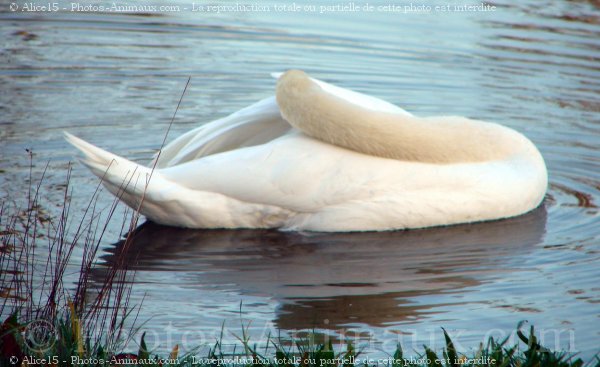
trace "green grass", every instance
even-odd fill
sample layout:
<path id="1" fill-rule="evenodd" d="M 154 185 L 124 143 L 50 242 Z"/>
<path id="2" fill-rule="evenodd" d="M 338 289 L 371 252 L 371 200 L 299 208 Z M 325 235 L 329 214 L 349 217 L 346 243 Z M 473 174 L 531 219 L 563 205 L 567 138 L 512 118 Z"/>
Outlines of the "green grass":
<path id="1" fill-rule="evenodd" d="M 331 341 L 320 344 L 313 342 L 312 336 L 298 340 L 270 339 L 259 348 L 249 340 L 247 328 L 242 325 L 238 345 L 229 353 L 219 340 L 206 352 L 201 355 L 193 351 L 181 355 L 177 346 L 168 354 L 162 355 L 148 350 L 144 335 L 137 341 L 138 350 L 131 353 L 123 352 L 131 342 L 125 335 L 134 335 L 138 308 L 129 305 L 131 282 L 125 281 L 128 274 L 125 259 L 126 250 L 131 240 L 129 234 L 117 260 L 112 262 L 100 287 L 90 290 L 89 279 L 99 246 L 109 223 L 113 218 L 118 200 L 115 200 L 102 220 L 96 208 L 96 190 L 82 216 L 73 222 L 69 216 L 70 174 L 69 169 L 64 187 L 64 200 L 57 216 L 49 215 L 40 199 L 44 173 L 39 177 L 37 186 L 30 184 L 25 195 L 26 199 L 21 206 L 4 200 L 0 204 L 0 311 L 4 318 L 0 323 L 0 366 L 184 366 L 321 367 L 378 366 L 398 367 L 411 366 L 557 366 L 600 366 L 599 357 L 585 362 L 576 356 L 547 349 L 539 344 L 533 327 L 523 333 L 521 324 L 517 326 L 518 344 L 509 345 L 507 340 L 490 339 L 469 355 L 457 350 L 445 330 L 440 330 L 445 339 L 445 348 L 435 351 L 425 345 L 417 356 L 408 356 L 400 347 L 388 358 L 371 358 L 350 344 L 334 347 Z M 71 256 L 75 247 L 82 252 L 79 268 L 79 277 L 74 287 L 65 287 L 64 280 L 68 268 L 72 267 Z M 121 219 L 122 228 L 132 234 L 137 225 L 139 214 L 134 212 Z M 45 248 L 47 256 L 39 256 L 40 248 Z M 126 330 L 126 319 L 133 325 Z M 29 183 L 34 181 L 31 172 Z"/>

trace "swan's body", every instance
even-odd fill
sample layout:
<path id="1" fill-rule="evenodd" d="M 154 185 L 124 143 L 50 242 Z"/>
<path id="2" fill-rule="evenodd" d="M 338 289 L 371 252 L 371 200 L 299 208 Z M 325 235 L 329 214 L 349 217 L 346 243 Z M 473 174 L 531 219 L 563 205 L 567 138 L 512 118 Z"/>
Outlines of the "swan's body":
<path id="1" fill-rule="evenodd" d="M 529 140 L 515 131 L 496 124 L 456 117 L 418 118 L 389 103 L 315 80 L 298 71 L 289 71 L 279 78 L 276 97 L 268 98 L 224 118 L 199 127 L 181 136 L 164 148 L 148 183 L 152 169 L 138 165 L 69 135 L 68 140 L 85 154 L 84 162 L 104 183 L 109 190 L 131 207 L 137 208 L 142 201 L 141 212 L 152 221 L 168 225 L 197 228 L 275 228 L 317 231 L 354 231 L 417 228 L 498 219 L 520 215 L 537 207 L 543 199 L 547 185 L 547 172 L 542 156 Z"/>

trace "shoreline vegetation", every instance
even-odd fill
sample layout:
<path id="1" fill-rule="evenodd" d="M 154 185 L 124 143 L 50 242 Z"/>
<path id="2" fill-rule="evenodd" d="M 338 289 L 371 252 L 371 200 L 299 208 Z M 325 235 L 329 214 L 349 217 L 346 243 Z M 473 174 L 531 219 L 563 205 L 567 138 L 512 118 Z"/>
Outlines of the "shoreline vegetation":
<path id="1" fill-rule="evenodd" d="M 123 252 L 104 270 L 104 281 L 90 280 L 97 260 L 97 254 L 109 223 L 116 218 L 118 199 L 103 213 L 97 206 L 98 185 L 81 217 L 75 221 L 70 213 L 70 189 L 71 167 L 67 169 L 62 204 L 56 217 L 45 212 L 42 191 L 47 165 L 40 177 L 34 180 L 31 168 L 24 201 L 0 199 L 0 313 L 0 366 L 191 366 L 318 367 L 383 366 L 395 367 L 414 366 L 563 366 L 600 366 L 598 355 L 588 362 L 570 353 L 550 350 L 539 344 L 532 325 L 527 333 L 522 331 L 522 323 L 517 326 L 518 345 L 509 345 L 508 339 L 498 340 L 491 338 L 468 356 L 457 350 L 446 330 L 442 330 L 446 346 L 437 352 L 424 345 L 417 357 L 406 355 L 400 346 L 389 358 L 372 359 L 349 343 L 342 347 L 334 346 L 331 340 L 319 344 L 311 337 L 298 340 L 271 338 L 260 348 L 250 340 L 244 326 L 237 347 L 227 353 L 219 339 L 202 357 L 194 350 L 181 353 L 177 344 L 168 355 L 158 355 L 147 348 L 144 333 L 139 341 L 130 338 L 142 329 L 136 325 L 140 305 L 132 306 L 129 301 L 133 283 L 125 258 L 140 216 L 136 211 L 126 211 L 121 221 L 121 231 L 127 233 Z M 73 270 L 73 252 L 81 256 L 78 279 L 74 285 L 63 283 L 66 273 Z M 139 346 L 137 352 L 124 352 L 132 344 Z M 28 150 L 29 158 L 33 161 L 33 153 Z"/>

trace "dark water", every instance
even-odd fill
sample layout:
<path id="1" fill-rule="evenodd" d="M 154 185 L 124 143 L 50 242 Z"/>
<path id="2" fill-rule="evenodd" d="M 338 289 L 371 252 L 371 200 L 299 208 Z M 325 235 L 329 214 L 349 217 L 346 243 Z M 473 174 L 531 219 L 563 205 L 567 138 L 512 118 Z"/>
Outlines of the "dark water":
<path id="1" fill-rule="evenodd" d="M 270 72 L 300 67 L 319 78 L 391 101 L 418 115 L 455 114 L 498 122 L 523 132 L 537 144 L 549 167 L 550 187 L 543 207 L 525 216 L 500 222 L 396 233 L 308 235 L 261 231 L 190 231 L 146 225 L 139 230 L 130 264 L 137 269 L 132 303 L 145 302 L 140 315 L 156 347 L 214 342 L 226 320 L 226 342 L 241 334 L 239 307 L 244 321 L 251 320 L 252 337 L 259 342 L 269 332 L 318 329 L 339 339 L 351 339 L 384 356 L 400 342 L 410 351 L 424 343 L 441 346 L 440 326 L 444 326 L 463 348 L 474 348 L 485 336 L 508 337 L 520 320 L 530 320 L 549 347 L 579 352 L 588 357 L 597 352 L 600 339 L 600 215 L 600 10 L 594 1 L 531 1 L 493 3 L 495 11 L 450 12 L 436 11 L 434 2 L 412 4 L 432 6 L 431 12 L 387 12 L 376 8 L 392 2 L 370 1 L 375 11 L 320 13 L 320 6 L 331 2 L 296 1 L 302 10 L 275 12 L 276 2 L 253 3 L 269 7 L 269 11 L 207 13 L 191 9 L 208 3 L 168 2 L 180 11 L 134 13 L 69 11 L 75 3 L 59 2 L 59 12 L 35 12 L 11 11 L 8 3 L 0 3 L 0 195 L 11 200 L 20 195 L 29 173 L 28 147 L 35 151 L 33 174 L 38 175 L 50 160 L 44 191 L 50 213 L 61 199 L 65 170 L 75 153 L 61 138 L 63 129 L 143 164 L 159 146 L 188 76 L 193 78 L 169 137 L 231 112 L 274 92 Z M 73 173 L 72 212 L 83 212 L 97 179 L 77 165 Z M 117 220 L 105 236 L 104 263 L 117 251 L 121 227 Z M 98 206 L 109 206 L 113 199 L 103 194 Z M 314 4 L 316 11 L 302 8 Z"/>

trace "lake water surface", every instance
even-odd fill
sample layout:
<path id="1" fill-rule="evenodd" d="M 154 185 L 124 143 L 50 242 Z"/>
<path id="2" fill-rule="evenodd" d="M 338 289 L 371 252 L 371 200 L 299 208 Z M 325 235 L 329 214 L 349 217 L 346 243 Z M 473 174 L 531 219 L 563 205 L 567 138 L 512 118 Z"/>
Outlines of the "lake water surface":
<path id="1" fill-rule="evenodd" d="M 59 11 L 21 11 L 26 3 L 17 2 L 17 12 L 0 3 L 0 196 L 10 199 L 21 195 L 29 172 L 28 147 L 35 152 L 33 172 L 38 175 L 50 160 L 43 193 L 49 203 L 60 203 L 66 168 L 76 153 L 61 137 L 64 129 L 117 154 L 144 164 L 161 143 L 188 76 L 193 77 L 169 137 L 236 110 L 273 93 L 275 84 L 268 73 L 298 67 L 321 79 L 388 100 L 418 115 L 455 114 L 502 123 L 526 134 L 545 156 L 551 184 L 544 205 L 530 214 L 505 221 L 418 231 L 352 234 L 300 234 L 271 231 L 204 231 L 175 229 L 146 224 L 138 231 L 129 265 L 137 270 L 132 296 L 134 305 L 144 301 L 139 316 L 152 339 L 149 345 L 166 349 L 177 343 L 189 346 L 215 341 L 225 320 L 225 342 L 233 342 L 241 332 L 240 318 L 249 323 L 253 339 L 260 343 L 268 333 L 316 330 L 338 339 L 350 339 L 383 357 L 401 343 L 409 353 L 425 344 L 442 345 L 441 327 L 446 328 L 460 346 L 474 349 L 486 336 L 507 337 L 523 319 L 535 325 L 548 347 L 578 352 L 589 359 L 600 346 L 600 9 L 594 1 L 500 1 L 493 2 L 494 11 L 436 11 L 434 2 L 411 4 L 431 7 L 431 11 L 419 12 L 405 8 L 410 2 L 369 1 L 374 10 L 322 12 L 319 6 L 335 2 L 295 1 L 298 11 L 275 11 L 283 2 L 259 2 L 262 11 L 198 11 L 209 2 L 146 2 L 173 7 L 163 12 L 70 11 L 73 6 L 98 5 L 102 2 L 59 2 Z M 98 180 L 78 164 L 72 174 L 72 214 L 82 213 Z M 120 250 L 121 224 L 117 221 L 107 229 L 99 270 Z M 108 193 L 100 196 L 99 207 L 108 207 L 113 200 Z M 390 3 L 401 11 L 384 11 Z M 341 2 L 361 7 L 367 2 Z"/>

